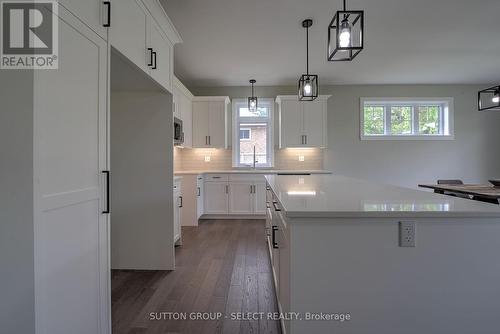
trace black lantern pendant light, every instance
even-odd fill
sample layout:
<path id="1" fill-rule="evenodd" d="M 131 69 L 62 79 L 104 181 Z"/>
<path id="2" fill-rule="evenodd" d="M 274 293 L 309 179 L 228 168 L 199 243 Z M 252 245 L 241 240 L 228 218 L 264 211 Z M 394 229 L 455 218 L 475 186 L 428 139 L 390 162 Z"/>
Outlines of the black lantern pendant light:
<path id="1" fill-rule="evenodd" d="M 353 11 L 348 11 L 346 8 L 346 0 L 343 0 L 343 10 L 337 11 L 329 26 L 328 33 L 328 61 L 352 61 L 363 49 L 364 19 L 364 11 L 359 10 Z"/>
<path id="2" fill-rule="evenodd" d="M 492 87 L 479 91 L 478 96 L 478 107 L 479 111 L 494 110 L 500 110 L 500 85 Z"/>
<path id="3" fill-rule="evenodd" d="M 255 95 L 254 97 L 254 85 L 256 82 L 256 80 L 255 79 L 251 79 L 249 82 L 251 83 L 251 97 L 248 97 L 248 108 L 249 112 L 253 112 L 253 113 L 257 112 L 258 99 Z"/>
<path id="4" fill-rule="evenodd" d="M 303 74 L 299 80 L 299 93 L 298 91 L 299 100 L 304 101 L 311 101 L 315 100 L 318 96 L 319 88 L 318 79 L 318 75 L 309 74 L 309 54 L 308 41 L 309 43 L 308 32 L 309 28 L 312 26 L 313 22 L 311 19 L 307 19 L 302 22 L 302 27 L 306 28 L 306 74 Z"/>

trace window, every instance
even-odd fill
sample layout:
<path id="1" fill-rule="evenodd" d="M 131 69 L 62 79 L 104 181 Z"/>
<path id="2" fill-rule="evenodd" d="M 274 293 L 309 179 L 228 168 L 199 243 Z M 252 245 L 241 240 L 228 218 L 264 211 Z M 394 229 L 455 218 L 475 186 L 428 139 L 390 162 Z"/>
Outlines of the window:
<path id="1" fill-rule="evenodd" d="M 246 129 L 242 128 L 239 131 L 240 137 L 240 141 L 247 141 L 251 140 L 251 129 L 249 128 Z"/>
<path id="2" fill-rule="evenodd" d="M 255 153 L 255 163 L 256 167 L 273 167 L 273 115 L 274 99 L 259 99 L 258 108 L 256 112 L 249 111 L 247 99 L 233 99 L 232 103 L 233 107 L 233 134 L 240 134 L 238 135 L 233 135 L 233 167 L 246 167 L 253 166 L 254 161 L 254 151 Z"/>
<path id="3" fill-rule="evenodd" d="M 409 139 L 453 139 L 453 99 L 449 98 L 361 98 L 361 140 L 390 139 L 398 139 L 402 140 Z"/>

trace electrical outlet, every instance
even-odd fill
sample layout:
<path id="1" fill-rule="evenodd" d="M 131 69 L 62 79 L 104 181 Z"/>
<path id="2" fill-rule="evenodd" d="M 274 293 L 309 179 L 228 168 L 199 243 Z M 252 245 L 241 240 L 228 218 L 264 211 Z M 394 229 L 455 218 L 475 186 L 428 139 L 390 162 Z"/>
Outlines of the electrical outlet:
<path id="1" fill-rule="evenodd" d="M 204 159 L 205 162 L 210 162 L 211 161 L 211 157 L 209 156 L 205 156 Z"/>
<path id="2" fill-rule="evenodd" d="M 298 159 L 300 162 L 304 162 L 305 161 L 305 157 L 302 155 L 301 154 L 298 158 Z"/>
<path id="3" fill-rule="evenodd" d="M 399 246 L 402 247 L 416 247 L 416 226 L 415 222 L 400 222 L 399 225 Z"/>

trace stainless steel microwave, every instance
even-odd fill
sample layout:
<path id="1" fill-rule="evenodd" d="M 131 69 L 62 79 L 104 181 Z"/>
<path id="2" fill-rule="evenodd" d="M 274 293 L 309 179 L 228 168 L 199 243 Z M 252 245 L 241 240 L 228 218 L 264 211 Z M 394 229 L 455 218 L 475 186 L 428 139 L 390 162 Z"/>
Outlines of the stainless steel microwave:
<path id="1" fill-rule="evenodd" d="M 174 117 L 174 145 L 181 145 L 184 143 L 184 139 L 183 126 L 182 120 L 178 119 L 179 118 Z"/>

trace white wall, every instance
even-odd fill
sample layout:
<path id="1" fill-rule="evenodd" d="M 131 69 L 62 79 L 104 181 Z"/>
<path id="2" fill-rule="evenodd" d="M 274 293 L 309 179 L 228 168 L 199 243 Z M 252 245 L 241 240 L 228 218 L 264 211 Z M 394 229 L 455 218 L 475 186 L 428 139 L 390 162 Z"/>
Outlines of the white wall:
<path id="1" fill-rule="evenodd" d="M 118 92 L 112 91 L 111 96 L 111 254 L 111 265 L 113 269 L 133 269 L 170 270 L 174 268 L 173 218 L 173 148 L 172 95 L 156 92 Z"/>
<path id="2" fill-rule="evenodd" d="M 500 112 L 479 113 L 476 106 L 478 90 L 491 85 L 486 84 L 481 86 L 459 85 L 366 85 L 324 86 L 320 87 L 320 94 L 332 94 L 328 107 L 328 148 L 324 150 L 324 168 L 339 174 L 381 182 L 414 188 L 420 183 L 428 182 L 433 183 L 439 178 L 459 178 L 467 182 L 486 182 L 490 178 L 500 178 L 500 151 L 497 147 L 500 143 Z M 455 106 L 455 140 L 449 141 L 361 141 L 359 137 L 359 97 L 435 97 L 453 97 Z M 194 95 L 227 95 L 232 98 L 249 96 L 250 91 L 249 87 L 231 87 L 197 88 L 190 88 Z M 296 87 L 256 87 L 256 94 L 260 97 L 274 97 L 281 94 L 296 94 Z"/>
<path id="3" fill-rule="evenodd" d="M 0 227 L 0 333 L 17 333 L 30 334 L 35 332 L 34 296 L 34 241 L 33 218 L 33 71 L 16 71 L 2 70 L 0 76 Z"/>
<path id="4" fill-rule="evenodd" d="M 392 184 L 410 187 L 415 187 L 420 183 L 434 183 L 441 178 L 458 178 L 468 182 L 487 182 L 488 178 L 500 178 L 500 112 L 478 113 L 477 108 L 477 92 L 482 86 L 447 85 L 407 86 L 378 85 L 376 86 L 335 86 L 328 90 L 332 95 L 328 107 L 328 148 L 325 152 L 325 168 L 340 174 Z M 455 139 L 450 141 L 361 141 L 359 137 L 359 103 L 360 97 L 453 97 L 455 108 Z"/>

